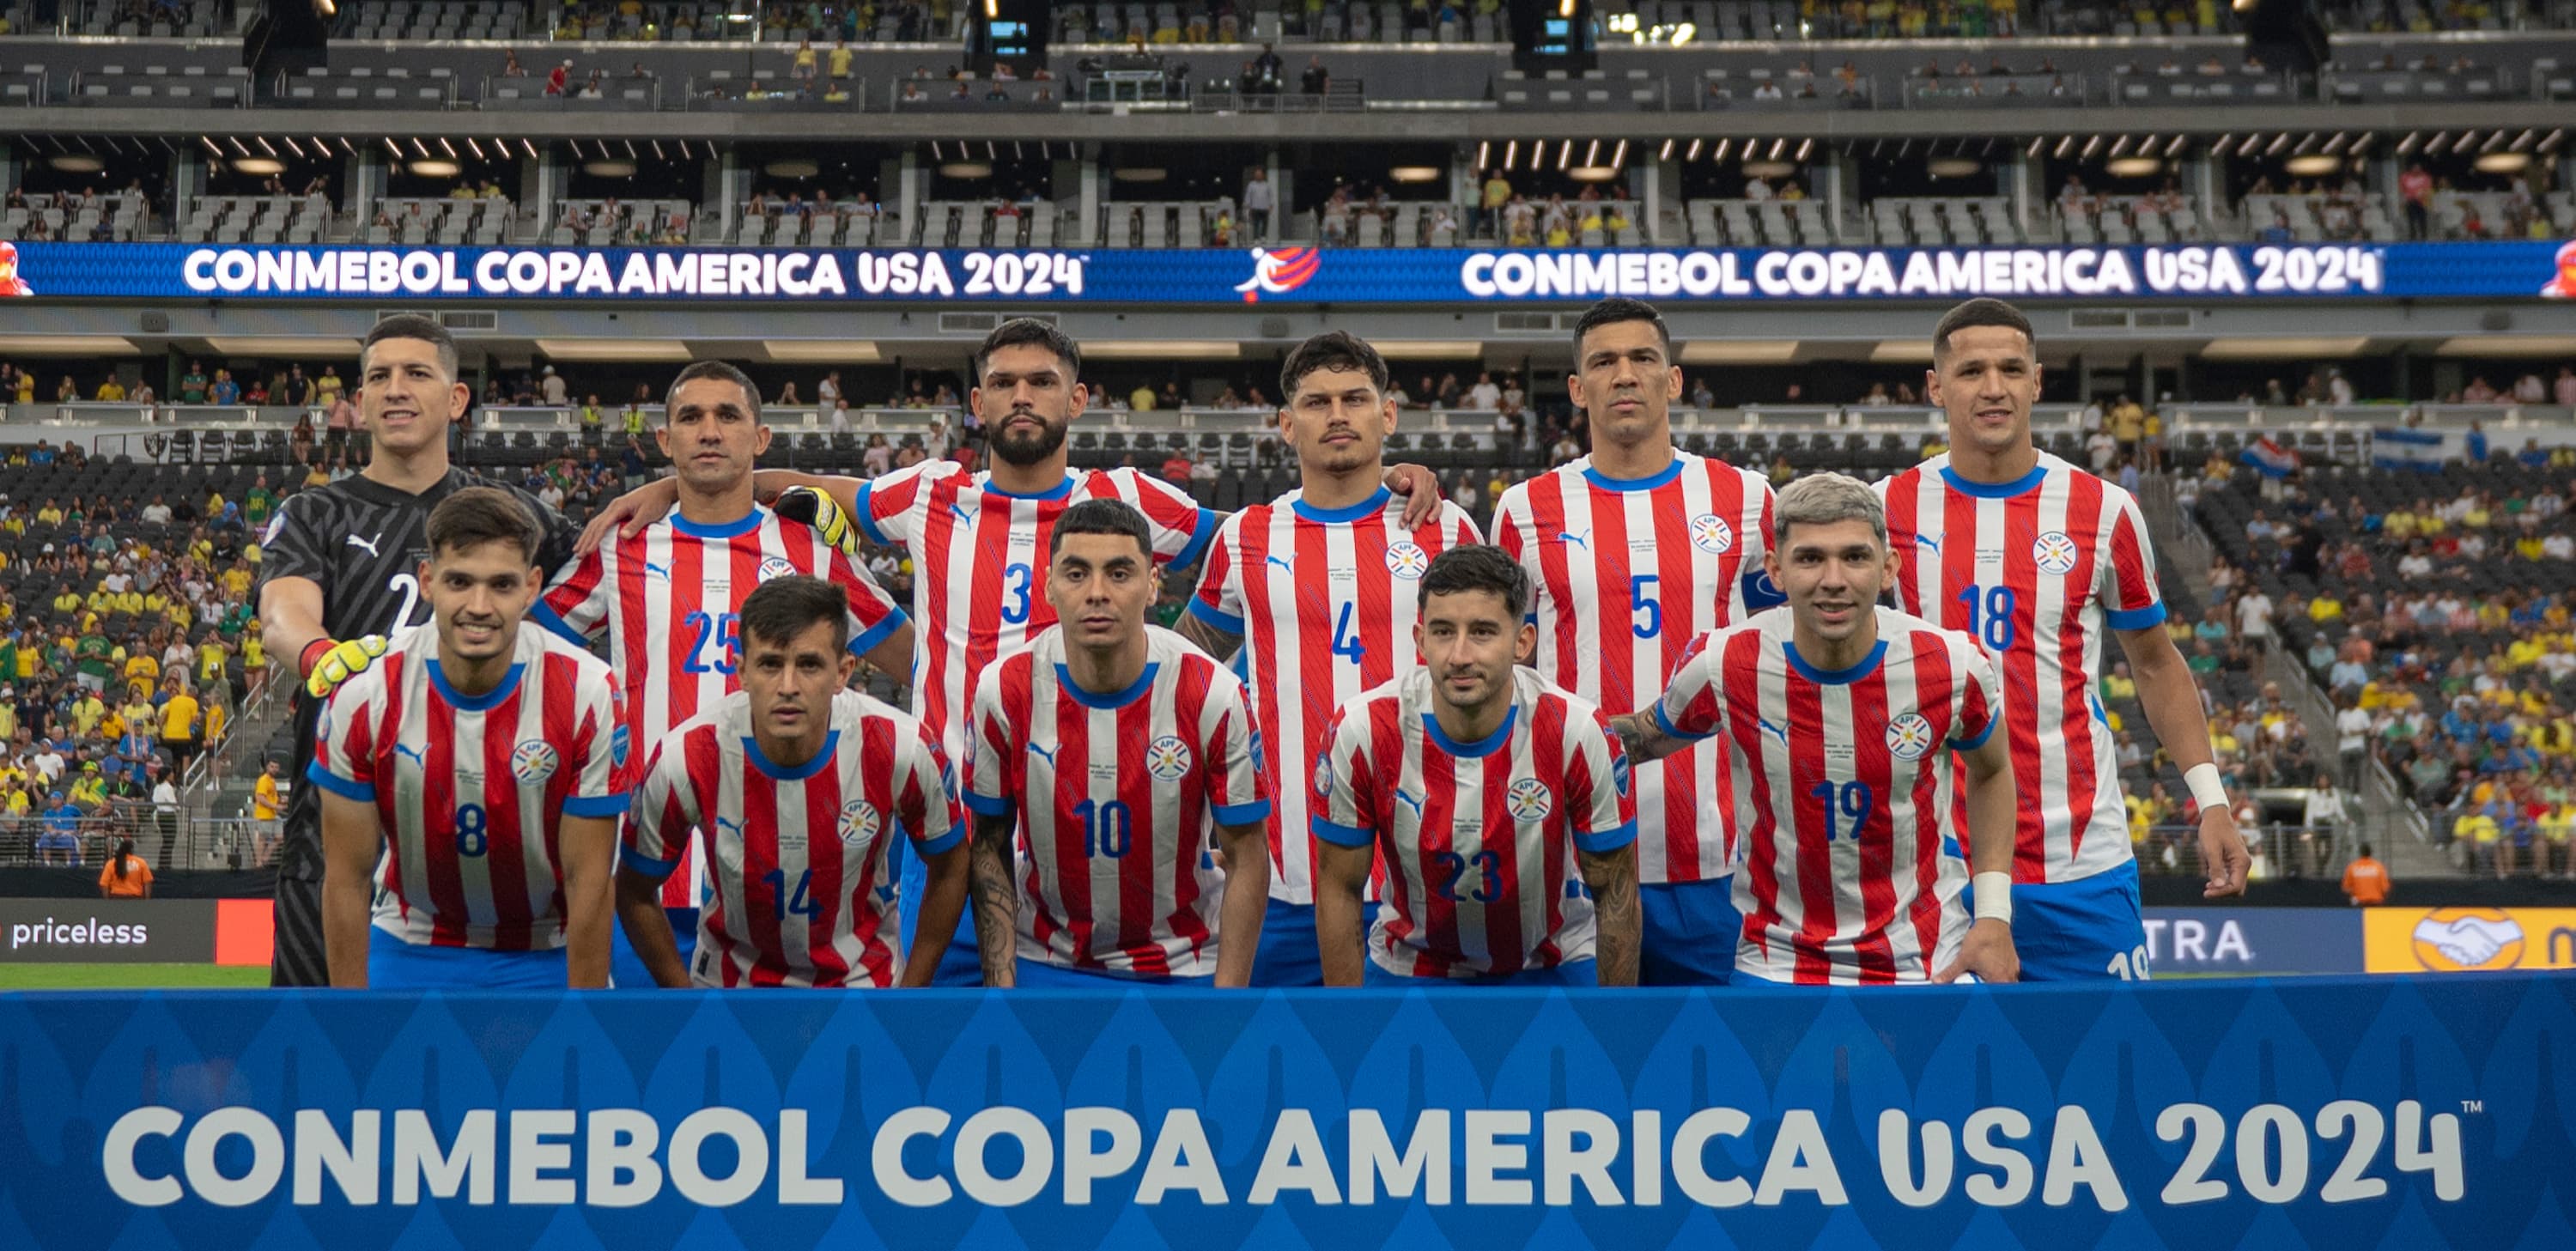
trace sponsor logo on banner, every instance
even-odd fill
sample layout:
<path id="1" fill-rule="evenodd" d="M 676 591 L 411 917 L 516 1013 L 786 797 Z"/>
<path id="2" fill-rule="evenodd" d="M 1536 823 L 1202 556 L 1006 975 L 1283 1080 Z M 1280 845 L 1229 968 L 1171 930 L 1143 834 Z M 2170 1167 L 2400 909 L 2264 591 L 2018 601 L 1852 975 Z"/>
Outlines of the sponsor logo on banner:
<path id="1" fill-rule="evenodd" d="M 0 899 L 0 963 L 208 963 L 216 956 L 216 902 L 211 900 L 108 900 Z"/>
<path id="2" fill-rule="evenodd" d="M 1308 247 L 1265 249 L 1256 247 L 1248 250 L 1254 266 L 1252 277 L 1234 287 L 1246 303 L 1257 302 L 1262 295 L 1278 296 L 1287 294 L 1306 284 L 1319 271 L 1322 254 L 1319 249 Z"/>
<path id="3" fill-rule="evenodd" d="M 24 279 L 21 273 L 19 254 L 14 243 L 0 240 L 0 297 L 21 297 L 35 294 L 34 290 Z"/>
<path id="4" fill-rule="evenodd" d="M 2364 971 L 2360 910 L 2339 908 L 2151 907 L 2144 910 L 2143 926 L 2150 967 L 2160 974 L 2223 974 L 2249 976 L 2297 974 L 2352 974 Z"/>
<path id="5" fill-rule="evenodd" d="M 2413 973 L 2576 968 L 2576 908 L 2511 908 L 2465 907 L 2418 909 L 2380 907 L 2365 910 L 2366 967 L 2372 972 Z"/>
<path id="6" fill-rule="evenodd" d="M 2569 242 L 2559 248 L 2554 259 L 2554 273 L 2549 281 L 2537 293 L 2544 298 L 2567 298 L 2576 297 L 2576 242 Z"/>

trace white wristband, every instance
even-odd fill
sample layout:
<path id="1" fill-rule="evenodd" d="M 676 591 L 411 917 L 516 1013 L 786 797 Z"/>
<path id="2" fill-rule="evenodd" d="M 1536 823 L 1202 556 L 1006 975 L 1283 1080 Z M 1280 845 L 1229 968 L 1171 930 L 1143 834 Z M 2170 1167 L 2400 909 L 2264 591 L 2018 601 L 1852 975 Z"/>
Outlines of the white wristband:
<path id="1" fill-rule="evenodd" d="M 2009 873 L 1992 871 L 1974 873 L 1971 882 L 1975 920 L 1996 919 L 2008 925 L 2012 922 L 2012 879 Z"/>
<path id="2" fill-rule="evenodd" d="M 2184 780 L 2198 808 L 2204 812 L 2213 809 L 2225 810 L 2228 806 L 2228 799 L 2219 770 L 2215 764 L 2203 762 L 2185 771 Z"/>

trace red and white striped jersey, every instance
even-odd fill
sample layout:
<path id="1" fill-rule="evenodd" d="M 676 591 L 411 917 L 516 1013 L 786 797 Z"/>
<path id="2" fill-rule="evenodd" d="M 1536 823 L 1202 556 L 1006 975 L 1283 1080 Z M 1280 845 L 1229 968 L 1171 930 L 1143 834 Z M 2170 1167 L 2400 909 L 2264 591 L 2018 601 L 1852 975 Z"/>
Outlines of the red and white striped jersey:
<path id="1" fill-rule="evenodd" d="M 2043 452 L 2036 467 L 2018 482 L 1989 486 L 1957 477 L 1946 454 L 1881 481 L 1890 541 L 1900 563 L 1895 600 L 1902 609 L 1970 635 L 1995 661 L 2007 694 L 2007 727 L 2017 787 L 2034 801 L 2020 805 L 2013 879 L 2025 883 L 2073 881 L 2123 865 L 2132 857 L 2111 729 L 2094 693 L 2105 631 L 2158 626 L 2165 618 L 2148 531 L 2136 501 L 2126 491 Z"/>
<path id="2" fill-rule="evenodd" d="M 528 618 L 570 638 L 588 641 L 606 636 L 635 742 L 656 744 L 676 726 L 739 689 L 739 606 L 762 581 L 797 573 L 823 577 L 843 589 L 850 605 L 851 650 L 863 654 L 903 625 L 906 615 L 864 569 L 810 527 L 757 506 L 738 522 L 701 526 L 673 512 L 634 537 L 611 540 L 560 574 Z M 690 872 L 673 874 L 663 887 L 666 907 L 696 906 L 703 900 L 705 868 L 684 845 Z"/>
<path id="3" fill-rule="evenodd" d="M 895 839 L 908 839 L 921 856 L 939 855 L 965 837 L 966 825 L 946 758 L 913 717 L 858 691 L 836 693 L 824 747 L 812 760 L 790 768 L 770 761 L 753 735 L 748 692 L 730 694 L 656 742 L 639 777 L 623 835 L 623 863 L 654 877 L 670 874 L 695 833 L 712 880 L 710 903 L 701 913 L 691 980 L 701 986 L 891 987 L 900 979 L 904 958 L 894 920 L 897 893 L 888 855 Z"/>
<path id="4" fill-rule="evenodd" d="M 1369 937 L 1370 958 L 1381 968 L 1400 975 L 1461 978 L 1545 968 L 1594 956 L 1594 905 L 1581 887 L 1574 852 L 1611 852 L 1636 840 L 1637 813 L 1627 758 L 1597 707 L 1522 667 L 1513 670 L 1512 704 L 1501 727 L 1478 742 L 1458 743 L 1435 720 L 1431 672 L 1420 666 L 1341 705 L 1315 767 L 1314 836 L 1345 846 L 1376 845 L 1386 872 L 1385 901 Z"/>
<path id="5" fill-rule="evenodd" d="M 1168 630 L 1150 626 L 1148 668 L 1128 690 L 1103 696 L 1082 690 L 1066 672 L 1064 636 L 1053 627 L 983 671 L 972 707 L 966 805 L 982 815 L 1018 817 L 1019 955 L 1025 959 L 1140 976 L 1194 977 L 1214 974 L 1219 947 L 1218 920 L 1224 875 L 1211 854 L 1216 827 L 1254 825 L 1268 817 L 1272 796 L 1242 684 L 1217 661 Z"/>
<path id="6" fill-rule="evenodd" d="M 1482 541 L 1469 516 L 1454 505 L 1444 504 L 1438 518 L 1409 530 L 1383 486 L 1368 500 L 1347 509 L 1325 510 L 1306 505 L 1298 491 L 1232 515 L 1218 530 L 1189 612 L 1245 641 L 1255 713 L 1270 775 L 1319 757 L 1333 710 L 1364 691 L 1419 667 L 1412 630 L 1418 617 L 1418 583 L 1434 557 L 1453 547 Z M 1271 898 L 1311 905 L 1313 856 L 1305 787 L 1282 787 L 1269 824 Z"/>
<path id="7" fill-rule="evenodd" d="M 558 842 L 559 816 L 612 817 L 626 810 L 625 760 L 630 739 L 606 663 L 523 621 L 507 678 L 485 695 L 467 698 L 448 685 L 440 670 L 435 623 L 412 627 L 392 635 L 385 655 L 337 689 L 321 714 L 309 779 L 324 790 L 375 805 L 390 848 L 377 865 L 373 924 L 411 944 L 513 951 L 561 948 L 566 917 Z"/>
<path id="8" fill-rule="evenodd" d="M 1948 823 L 1953 771 L 1938 767 L 1943 745 L 1971 750 L 1984 742 L 1997 718 L 1998 683 L 1991 665 L 1968 638 L 1893 609 L 1878 607 L 1878 645 L 1864 662 L 1839 671 L 1819 671 L 1796 654 L 1789 608 L 1771 609 L 1702 639 L 1652 711 L 1663 732 L 1688 738 L 1721 737 L 1723 748 L 1692 753 L 1721 757 L 1737 776 L 1748 858 L 1733 890 L 1744 924 L 1737 972 L 1776 981 L 1817 984 L 1926 981 L 1963 937 L 1969 920 L 1959 898 L 1968 878 L 1962 858 L 1944 851 L 1943 837 L 1966 832 Z"/>
<path id="9" fill-rule="evenodd" d="M 918 629 L 912 687 L 914 711 L 955 760 L 965 758 L 964 719 L 983 668 L 1055 623 L 1055 613 L 1043 594 L 1053 525 L 1065 508 L 1088 498 L 1116 498 L 1137 507 L 1149 523 L 1155 561 L 1178 568 L 1196 562 L 1218 520 L 1176 487 L 1131 468 L 1071 471 L 1060 488 L 1039 495 L 1018 495 L 989 487 L 988 476 L 943 459 L 926 461 L 861 485 L 854 518 L 873 543 L 904 548 L 913 560 Z"/>
<path id="10" fill-rule="evenodd" d="M 1654 698 L 1691 639 L 1779 601 L 1762 569 L 1772 523 L 1773 492 L 1762 474 L 1677 450 L 1667 470 L 1642 479 L 1614 480 L 1593 469 L 1588 456 L 1506 489 L 1493 520 L 1494 540 L 1530 572 L 1538 637 L 1535 666 L 1542 675 L 1616 716 L 1639 711 Z M 1640 881 L 1649 884 L 1697 882 L 1727 875 L 1739 860 L 1731 779 L 1711 761 L 1696 755 L 1639 765 L 1636 771 Z"/>

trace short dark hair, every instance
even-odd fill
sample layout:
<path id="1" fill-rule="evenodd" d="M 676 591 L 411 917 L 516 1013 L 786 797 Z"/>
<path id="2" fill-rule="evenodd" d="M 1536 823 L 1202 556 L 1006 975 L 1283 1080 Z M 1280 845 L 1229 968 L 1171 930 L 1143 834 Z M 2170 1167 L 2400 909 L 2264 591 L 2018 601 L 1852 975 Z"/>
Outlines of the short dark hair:
<path id="1" fill-rule="evenodd" d="M 1496 545 L 1470 544 L 1451 548 L 1433 559 L 1419 582 L 1417 605 L 1424 608 L 1432 595 L 1482 591 L 1492 592 L 1503 599 L 1509 617 L 1517 623 L 1526 613 L 1530 595 L 1530 581 L 1524 568 Z"/>
<path id="2" fill-rule="evenodd" d="M 1152 538 L 1147 519 L 1134 507 L 1118 499 L 1096 498 L 1074 503 L 1060 515 L 1052 529 L 1049 552 L 1051 559 L 1061 548 L 1064 539 L 1068 534 L 1124 535 L 1132 537 L 1149 561 L 1153 554 Z"/>
<path id="3" fill-rule="evenodd" d="M 1309 337 L 1293 350 L 1284 363 L 1280 377 L 1283 406 L 1293 399 L 1302 378 L 1313 372 L 1328 370 L 1353 370 L 1367 374 L 1374 390 L 1382 397 L 1390 387 L 1390 372 L 1381 354 L 1363 339 L 1342 330 L 1331 330 Z"/>
<path id="4" fill-rule="evenodd" d="M 366 357 L 374 346 L 385 340 L 404 339 L 425 341 L 434 345 L 440 366 L 451 383 L 458 377 L 458 350 L 452 334 L 435 319 L 421 314 L 398 313 L 381 318 L 362 340 L 360 369 L 363 375 Z"/>
<path id="5" fill-rule="evenodd" d="M 1936 360 L 1948 353 L 1951 337 L 1960 330 L 1977 327 L 2003 327 L 2020 331 L 2032 351 L 2036 352 L 2036 337 L 2028 318 L 2011 303 L 1991 297 L 1977 297 L 1959 304 L 1944 315 L 1937 325 L 1933 338 L 1933 349 Z"/>
<path id="6" fill-rule="evenodd" d="M 1672 363 L 1671 338 L 1667 325 L 1654 305 L 1627 297 L 1609 297 L 1599 301 L 1586 311 L 1578 322 L 1574 334 L 1575 361 L 1579 373 L 1583 354 L 1583 340 L 1588 333 L 1601 326 L 1632 321 L 1646 321 L 1656 328 L 1668 364 Z"/>
<path id="7" fill-rule="evenodd" d="M 748 375 L 728 362 L 710 359 L 697 361 L 685 367 L 674 379 L 665 395 L 664 408 L 666 425 L 671 417 L 670 403 L 679 389 L 686 383 L 700 379 L 713 378 L 732 383 L 741 389 L 748 405 L 749 416 L 757 423 L 761 418 L 761 398 L 757 386 Z"/>
<path id="8" fill-rule="evenodd" d="M 1033 344 L 1044 347 L 1057 356 L 1064 366 L 1069 383 L 1079 379 L 1081 371 L 1081 352 L 1074 340 L 1051 322 L 1035 318 L 1021 317 L 1005 321 L 988 334 L 974 354 L 974 384 L 980 385 L 987 360 L 996 351 L 1005 347 Z"/>
<path id="9" fill-rule="evenodd" d="M 543 536 L 534 513 L 515 495 L 501 487 L 478 486 L 458 490 L 436 504 L 426 520 L 425 539 L 432 557 L 443 551 L 461 551 L 490 542 L 507 542 L 518 547 L 529 566 L 535 565 Z"/>
<path id="10" fill-rule="evenodd" d="M 739 621 L 746 652 L 752 640 L 784 646 L 819 623 L 830 623 L 835 653 L 848 644 L 848 601 L 846 595 L 828 580 L 808 575 L 792 575 L 764 581 L 742 600 Z"/>

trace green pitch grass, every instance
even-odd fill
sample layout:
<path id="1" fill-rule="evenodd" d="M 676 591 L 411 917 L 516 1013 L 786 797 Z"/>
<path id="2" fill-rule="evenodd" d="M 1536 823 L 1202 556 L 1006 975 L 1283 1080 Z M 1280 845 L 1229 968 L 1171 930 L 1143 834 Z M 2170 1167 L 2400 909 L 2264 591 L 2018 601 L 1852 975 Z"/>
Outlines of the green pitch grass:
<path id="1" fill-rule="evenodd" d="M 258 966 L 226 966 L 191 964 L 16 964 L 0 962 L 0 991 L 31 990 L 170 989 L 266 987 L 269 983 L 269 969 Z"/>

